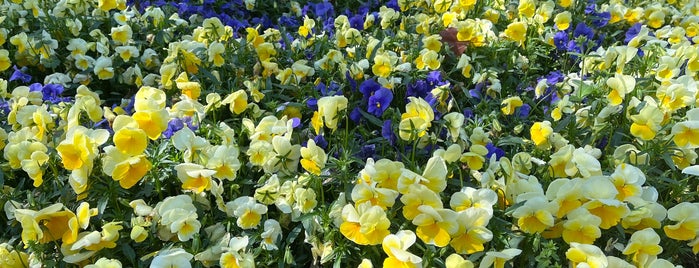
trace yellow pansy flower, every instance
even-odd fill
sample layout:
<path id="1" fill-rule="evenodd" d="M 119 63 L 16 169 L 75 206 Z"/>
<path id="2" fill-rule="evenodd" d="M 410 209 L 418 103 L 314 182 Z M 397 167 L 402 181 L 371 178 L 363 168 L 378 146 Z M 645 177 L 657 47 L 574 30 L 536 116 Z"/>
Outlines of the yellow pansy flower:
<path id="1" fill-rule="evenodd" d="M 566 257 L 571 263 L 571 267 L 607 267 L 608 263 L 607 258 L 604 253 L 601 249 L 594 245 L 581 243 L 576 243 L 574 242 L 569 244 L 572 246 L 566 251 Z"/>
<path id="2" fill-rule="evenodd" d="M 554 19 L 555 24 L 558 30 L 563 31 L 567 30 L 570 26 L 570 24 L 572 20 L 572 16 L 570 12 L 569 11 L 565 11 L 556 15 Z"/>
<path id="3" fill-rule="evenodd" d="M 568 219 L 563 222 L 563 227 L 562 236 L 564 241 L 569 244 L 576 243 L 591 244 L 602 235 L 599 226 L 603 220 L 599 217 L 591 214 L 584 208 L 578 208 L 566 214 Z"/>
<path id="4" fill-rule="evenodd" d="M 174 167 L 177 172 L 178 179 L 182 182 L 182 189 L 187 190 L 191 190 L 196 193 L 200 193 L 206 190 L 211 189 L 211 178 L 216 172 L 216 171 L 204 168 L 204 167 L 198 164 L 190 163 L 181 163 Z"/>
<path id="5" fill-rule="evenodd" d="M 630 129 L 631 134 L 636 137 L 643 140 L 650 140 L 654 138 L 661 127 L 661 122 L 663 121 L 664 115 L 660 110 L 655 102 L 651 97 L 646 96 L 646 98 L 644 98 L 645 104 L 639 113 L 635 115 L 631 115 L 630 118 L 633 122 Z"/>
<path id="6" fill-rule="evenodd" d="M 409 230 L 402 230 L 394 234 L 387 235 L 382 242 L 382 247 L 387 256 L 383 263 L 383 267 L 403 267 L 407 268 L 412 267 L 417 268 L 422 266 L 422 259 L 408 251 L 408 248 L 414 244 L 416 240 L 416 234 Z"/>
<path id="7" fill-rule="evenodd" d="M 514 97 L 510 97 L 502 101 L 501 106 L 501 110 L 504 115 L 512 115 L 515 111 L 515 109 L 522 106 L 523 102 L 520 97 L 516 96 Z"/>
<path id="8" fill-rule="evenodd" d="M 527 30 L 527 26 L 526 22 L 520 21 L 516 22 L 513 22 L 509 24 L 504 32 L 505 36 L 512 40 L 516 42 L 521 46 L 523 46 L 526 38 Z"/>
<path id="9" fill-rule="evenodd" d="M 439 247 L 443 247 L 449 244 L 453 235 L 456 234 L 459 229 L 459 225 L 456 220 L 457 218 L 457 213 L 452 210 L 440 208 L 438 209 L 428 205 L 422 205 L 418 207 L 419 214 L 412 220 L 413 224 L 417 226 L 416 231 L 417 236 L 424 242 L 427 244 L 435 245 Z"/>
<path id="10" fill-rule="evenodd" d="M 554 215 L 558 210 L 558 204 L 555 202 L 548 202 L 544 196 L 538 196 L 528 200 L 520 207 L 515 210 L 512 215 L 518 219 L 517 224 L 524 232 L 532 234 L 533 233 L 540 233 L 554 225 Z"/>
<path id="11" fill-rule="evenodd" d="M 65 243 L 69 244 L 73 243 L 77 240 L 79 227 L 76 215 L 71 211 L 64 209 L 63 204 L 58 203 L 37 211 L 26 209 L 19 209 L 15 210 L 15 217 L 22 227 L 22 240 L 25 245 L 29 245 L 29 241 L 35 241 L 43 244 L 61 239 Z"/>
<path id="12" fill-rule="evenodd" d="M 620 105 L 627 94 L 631 93 L 635 87 L 636 83 L 635 79 L 633 76 L 616 73 L 614 77 L 609 78 L 606 82 L 607 86 L 611 89 L 610 93 L 607 96 L 607 98 L 612 105 Z"/>
<path id="13" fill-rule="evenodd" d="M 659 245 L 660 241 L 660 236 L 651 228 L 646 228 L 646 229 L 634 232 L 629 240 L 629 242 L 622 252 L 625 255 L 630 255 L 634 263 L 639 266 L 646 266 L 659 254 L 663 252 L 663 248 Z"/>
<path id="14" fill-rule="evenodd" d="M 231 112 L 236 114 L 240 114 L 245 111 L 248 107 L 248 96 L 245 90 L 241 89 L 230 94 L 222 100 L 221 104 L 228 104 Z"/>
<path id="15" fill-rule="evenodd" d="M 304 169 L 315 175 L 320 175 L 321 171 L 324 167 L 327 160 L 327 156 L 325 152 L 321 147 L 317 146 L 314 140 L 308 139 L 307 146 L 300 149 L 301 157 L 300 163 Z"/>
<path id="16" fill-rule="evenodd" d="M 545 121 L 541 122 L 535 122 L 530 129 L 530 135 L 533 142 L 538 146 L 542 146 L 548 143 L 549 139 L 553 133 L 553 129 L 549 121 Z"/>
<path id="17" fill-rule="evenodd" d="M 493 233 L 485 227 L 493 216 L 492 211 L 489 211 L 483 208 L 469 208 L 458 213 L 457 220 L 459 224 L 459 229 L 452 237 L 450 244 L 458 254 L 474 254 L 472 253 L 483 251 L 485 248 L 484 244 L 493 239 Z"/>
<path id="18" fill-rule="evenodd" d="M 339 114 L 343 112 L 347 109 L 348 105 L 348 99 L 343 96 L 327 96 L 319 99 L 317 103 L 318 107 L 318 112 L 321 119 L 324 122 L 325 126 L 329 128 L 334 132 L 337 128 L 341 118 L 340 118 Z"/>
<path id="19" fill-rule="evenodd" d="M 355 206 L 351 204 L 345 205 L 342 210 L 342 223 L 340 226 L 340 232 L 347 238 L 357 244 L 362 245 L 376 245 L 381 243 L 385 237 L 389 235 L 390 222 L 386 216 L 385 212 L 378 206 L 373 206 L 369 203 L 365 202 Z"/>
<path id="20" fill-rule="evenodd" d="M 400 200 L 404 205 L 402 209 L 403 216 L 408 220 L 412 220 L 421 213 L 418 208 L 423 205 L 427 205 L 437 209 L 443 208 L 443 204 L 439 195 L 432 191 L 424 185 L 420 184 L 413 184 L 408 187 L 401 197 Z"/>
<path id="21" fill-rule="evenodd" d="M 356 204 L 360 204 L 366 202 L 379 206 L 385 209 L 392 207 L 395 201 L 399 194 L 397 191 L 390 189 L 383 188 L 379 188 L 374 185 L 367 184 L 362 182 L 356 184 L 353 188 L 351 195 L 352 199 Z"/>
<path id="22" fill-rule="evenodd" d="M 666 235 L 671 238 L 677 240 L 691 240 L 697 237 L 697 233 L 699 230 L 699 206 L 694 203 L 682 202 L 669 209 L 667 212 L 668 219 L 676 223 L 664 226 L 663 229 Z"/>
<path id="23" fill-rule="evenodd" d="M 255 228 L 259 225 L 263 215 L 268 212 L 267 206 L 257 203 L 253 197 L 243 196 L 227 203 L 226 204 L 226 211 L 230 216 L 234 216 L 238 218 L 236 223 L 240 228 L 247 229 Z"/>

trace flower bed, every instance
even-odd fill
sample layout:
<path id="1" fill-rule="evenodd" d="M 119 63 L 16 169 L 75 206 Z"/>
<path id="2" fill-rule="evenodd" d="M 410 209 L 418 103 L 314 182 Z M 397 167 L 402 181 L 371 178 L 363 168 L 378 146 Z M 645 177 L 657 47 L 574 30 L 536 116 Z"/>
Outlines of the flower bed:
<path id="1" fill-rule="evenodd" d="M 693 1 L 498 1 L 453 0 L 368 2 L 220 1 L 184 2 L 104 0 L 96 1 L 10 1 L 0 5 L 0 150 L 0 204 L 5 212 L 0 217 L 0 267 L 80 266 L 89 267 L 212 267 L 293 266 L 376 267 L 505 267 L 668 267 L 696 265 L 699 246 L 698 166 L 699 116 L 696 79 L 699 68 L 699 6 Z"/>

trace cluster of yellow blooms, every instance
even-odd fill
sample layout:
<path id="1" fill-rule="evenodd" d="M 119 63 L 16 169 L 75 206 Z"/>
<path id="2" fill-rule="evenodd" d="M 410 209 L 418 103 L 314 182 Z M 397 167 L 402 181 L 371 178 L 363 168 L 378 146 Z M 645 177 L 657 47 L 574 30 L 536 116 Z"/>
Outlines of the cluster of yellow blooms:
<path id="1" fill-rule="evenodd" d="M 419 267 L 432 261 L 415 254 L 426 247 L 443 249 L 445 267 L 473 267 L 478 255 L 481 267 L 501 267 L 524 252 L 515 245 L 494 248 L 493 218 L 511 220 L 509 232 L 566 243 L 565 256 L 573 267 L 675 267 L 662 256 L 661 236 L 699 252 L 699 203 L 666 201 L 643 169 L 664 156 L 649 153 L 654 145 L 661 146 L 668 166 L 691 175 L 699 175 L 696 150 L 699 146 L 699 45 L 699 3 L 675 0 L 633 6 L 614 0 L 598 7 L 610 16 L 608 23 L 628 25 L 643 23 L 625 44 L 580 51 L 578 72 L 562 74 L 560 81 L 539 80 L 531 88 L 535 99 L 557 95 L 543 118 L 536 118 L 527 131 L 502 129 L 497 120 L 490 127 L 465 117 L 459 92 L 449 82 L 429 89 L 428 96 L 404 96 L 404 106 L 392 107 L 400 141 L 416 149 L 435 148 L 417 159 L 366 158 L 334 202 L 325 201 L 326 185 L 338 183 L 335 172 L 350 172 L 335 161 L 349 149 L 329 146 L 312 137 L 344 136 L 348 142 L 352 108 L 359 108 L 358 93 L 300 97 L 278 106 L 277 90 L 320 86 L 321 79 L 363 81 L 369 78 L 397 95 L 409 80 L 436 70 L 483 87 L 483 99 L 496 100 L 500 108 L 478 116 L 508 121 L 533 102 L 531 96 L 506 86 L 506 72 L 479 62 L 487 57 L 468 50 L 504 44 L 514 69 L 530 69 L 532 64 L 521 52 L 534 46 L 558 47 L 556 32 L 571 31 L 583 4 L 568 0 L 519 0 L 514 6 L 499 0 L 489 1 L 486 8 L 477 0 L 397 1 L 398 9 L 382 6 L 376 14 L 368 13 L 357 30 L 345 14 L 332 20 L 334 35 L 325 34 L 317 20 L 304 15 L 301 25 L 290 33 L 276 29 L 245 28 L 239 33 L 216 18 L 186 20 L 152 6 L 141 14 L 123 0 L 59 1 L 50 10 L 38 0 L 4 1 L 0 9 L 8 11 L 0 19 L 0 33 L 0 73 L 15 65 L 59 72 L 42 77 L 44 84 L 58 84 L 75 93 L 70 100 L 48 101 L 49 93 L 0 78 L 0 100 L 7 105 L 6 126 L 0 129 L 0 145 L 7 168 L 2 171 L 18 173 L 3 180 L 2 196 L 21 198 L 10 185 L 22 187 L 17 178 L 29 178 L 33 187 L 21 200 L 1 200 L 9 228 L 20 231 L 22 248 L 4 239 L 0 245 L 0 267 L 41 266 L 37 245 L 55 244 L 63 262 L 89 267 L 122 267 L 120 260 L 103 257 L 120 242 L 153 243 L 157 251 L 140 259 L 150 259 L 152 267 L 190 267 L 192 259 L 208 266 L 253 267 L 263 250 L 280 252 L 297 238 L 282 242 L 290 225 L 301 226 L 315 262 L 326 263 L 338 245 L 381 246 L 380 259 L 363 259 L 358 267 L 371 267 L 381 261 L 385 267 Z M 133 194 L 148 185 L 160 199 L 153 202 L 125 195 L 112 199 L 129 206 L 133 214 L 102 218 L 112 208 L 90 204 L 98 186 L 117 184 L 119 194 Z M 610 128 L 631 141 L 608 150 L 577 141 L 562 122 L 597 135 Z M 505 133 L 516 133 L 526 150 L 498 158 L 491 149 Z M 111 86 L 135 91 L 134 100 L 106 107 L 104 99 Z M 38 31 L 28 34 L 31 24 L 54 18 L 65 24 L 63 31 Z M 629 236 L 622 241 L 600 241 L 604 234 L 617 228 Z M 319 234 L 333 228 L 348 241 L 337 242 Z M 68 183 L 73 193 L 39 193 Z M 241 184 L 241 169 L 262 175 Z M 319 97 L 306 111 L 294 106 L 310 97 Z M 88 19 L 99 20 L 107 26 L 84 26 Z M 158 37 L 138 31 L 158 28 Z M 462 178 L 460 190 L 450 189 L 458 178 Z M 299 3 L 292 2 L 294 13 L 300 14 Z M 317 48 L 314 59 L 304 54 Z M 251 10 L 256 2 L 247 0 L 245 5 Z M 187 28 L 187 34 L 168 39 Z M 216 120 L 227 108 L 225 120 Z M 237 76 L 244 80 L 223 83 Z M 228 223 L 210 222 L 224 217 Z M 174 121 L 183 125 L 172 131 Z M 57 65 L 57 55 L 66 55 Z M 464 186 L 465 177 L 474 179 Z"/>

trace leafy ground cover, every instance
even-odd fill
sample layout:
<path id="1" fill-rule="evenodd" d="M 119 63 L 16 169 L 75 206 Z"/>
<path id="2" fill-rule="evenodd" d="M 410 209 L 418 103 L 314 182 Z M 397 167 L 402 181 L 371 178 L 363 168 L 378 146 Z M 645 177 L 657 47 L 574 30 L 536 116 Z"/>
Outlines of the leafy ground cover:
<path id="1" fill-rule="evenodd" d="M 699 144 L 699 115 L 696 80 L 699 69 L 699 5 L 693 1 L 608 1 L 474 0 L 305 2 L 287 1 L 154 1 L 12 0 L 0 4 L 0 150 L 0 206 L 0 267 L 251 267 L 255 266 L 410 267 L 691 267 L 697 263 L 699 220 L 697 151 Z"/>

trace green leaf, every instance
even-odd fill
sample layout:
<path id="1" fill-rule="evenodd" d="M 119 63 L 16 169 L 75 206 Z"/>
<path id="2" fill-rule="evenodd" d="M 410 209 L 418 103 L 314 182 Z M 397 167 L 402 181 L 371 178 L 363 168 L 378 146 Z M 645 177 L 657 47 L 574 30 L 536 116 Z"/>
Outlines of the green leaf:
<path id="1" fill-rule="evenodd" d="M 526 143 L 524 141 L 522 138 L 514 136 L 508 136 L 498 140 L 497 145 L 498 146 L 518 145 L 522 145 Z"/>
<path id="2" fill-rule="evenodd" d="M 303 227 L 301 226 L 303 225 L 299 225 L 292 229 L 287 238 L 287 244 L 291 244 L 298 236 L 301 232 Z"/>
<path id="3" fill-rule="evenodd" d="M 383 125 L 383 121 L 373 115 L 366 112 L 360 109 L 359 110 L 360 112 L 364 118 L 365 118 L 371 123 L 379 127 L 382 127 Z"/>
<path id="4" fill-rule="evenodd" d="M 122 251 L 126 256 L 128 260 L 135 260 L 136 258 L 136 254 L 133 248 L 127 243 L 124 243 L 121 245 Z"/>
<path id="5" fill-rule="evenodd" d="M 559 132 L 565 128 L 572 120 L 575 116 L 573 115 L 568 115 L 562 120 L 558 123 L 554 129 L 555 132 Z"/>
<path id="6" fill-rule="evenodd" d="M 677 170 L 676 169 L 674 162 L 671 157 L 672 156 L 668 153 L 664 153 L 662 156 L 662 158 L 668 166 L 669 167 L 673 170 Z"/>

